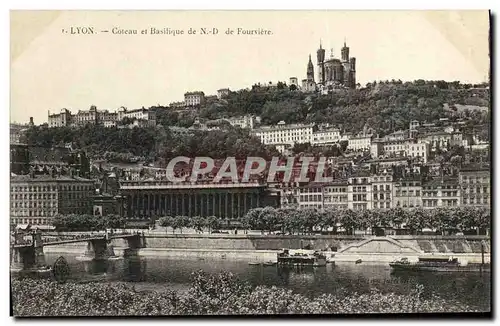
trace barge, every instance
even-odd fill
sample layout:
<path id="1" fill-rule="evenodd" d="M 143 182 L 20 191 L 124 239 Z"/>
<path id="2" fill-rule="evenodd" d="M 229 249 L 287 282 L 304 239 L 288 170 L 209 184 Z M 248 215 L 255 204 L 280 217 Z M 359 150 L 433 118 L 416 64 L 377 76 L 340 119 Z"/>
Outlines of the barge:
<path id="1" fill-rule="evenodd" d="M 291 251 L 288 249 L 284 249 L 277 254 L 277 264 L 281 266 L 312 266 L 317 267 L 322 266 L 326 266 L 327 262 L 326 256 L 317 251 L 311 250 L 295 250 Z"/>
<path id="2" fill-rule="evenodd" d="M 410 262 L 406 257 L 395 261 L 389 264 L 393 271 L 420 272 L 484 272 L 491 273 L 490 263 L 469 263 L 465 260 L 458 260 L 458 258 L 448 257 L 450 258 L 436 257 L 419 257 L 417 262 Z"/>

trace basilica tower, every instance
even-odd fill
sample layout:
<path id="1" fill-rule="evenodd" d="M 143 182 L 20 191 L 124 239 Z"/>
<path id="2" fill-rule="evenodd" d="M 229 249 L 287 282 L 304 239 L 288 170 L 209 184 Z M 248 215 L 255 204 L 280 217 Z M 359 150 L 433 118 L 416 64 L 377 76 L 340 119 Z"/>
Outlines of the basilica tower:
<path id="1" fill-rule="evenodd" d="M 309 60 L 307 68 L 307 80 L 310 81 L 314 81 L 314 69 L 313 64 L 311 59 L 311 55 L 309 55 Z"/>
<path id="2" fill-rule="evenodd" d="M 343 63 L 345 63 L 349 62 L 349 47 L 346 46 L 346 42 L 344 39 L 344 45 L 341 50 L 341 59 Z"/>
<path id="3" fill-rule="evenodd" d="M 325 73 L 324 68 L 325 55 L 325 51 L 322 47 L 322 44 L 320 39 L 320 47 L 317 51 L 318 72 L 318 83 L 324 83 L 324 77 Z"/>

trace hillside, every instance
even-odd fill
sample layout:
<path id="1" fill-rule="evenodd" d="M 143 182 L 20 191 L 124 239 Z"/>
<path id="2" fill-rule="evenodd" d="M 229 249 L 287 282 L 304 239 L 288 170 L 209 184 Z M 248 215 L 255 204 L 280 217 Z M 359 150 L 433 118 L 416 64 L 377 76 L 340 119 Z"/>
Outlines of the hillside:
<path id="1" fill-rule="evenodd" d="M 368 83 L 365 87 L 353 90 L 338 90 L 329 95 L 305 94 L 284 86 L 274 90 L 263 87 L 254 87 L 250 90 L 233 91 L 224 101 L 209 103 L 198 112 L 173 112 L 167 108 L 157 107 L 159 121 L 164 125 L 175 125 L 184 126 L 192 124 L 196 115 L 208 119 L 214 119 L 252 114 L 261 116 L 263 124 L 275 124 L 283 119 L 287 123 L 309 122 L 330 123 L 338 126 L 344 130 L 356 133 L 362 130 L 365 125 L 378 131 L 382 135 L 398 129 L 408 128 L 409 122 L 414 119 L 424 122 L 434 121 L 444 117 L 452 119 L 469 118 L 472 124 L 489 123 L 490 92 L 486 85 L 461 84 L 457 82 L 429 81 L 418 80 L 413 82 L 392 81 Z"/>

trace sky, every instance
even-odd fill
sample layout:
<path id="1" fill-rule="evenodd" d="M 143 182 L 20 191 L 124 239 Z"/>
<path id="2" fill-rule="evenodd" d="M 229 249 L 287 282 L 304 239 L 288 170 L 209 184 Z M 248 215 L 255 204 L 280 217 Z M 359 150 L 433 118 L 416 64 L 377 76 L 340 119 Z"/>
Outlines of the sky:
<path id="1" fill-rule="evenodd" d="M 131 109 L 156 105 L 167 105 L 174 101 L 182 101 L 185 91 L 202 90 L 207 95 L 216 94 L 217 89 L 228 87 L 232 90 L 246 88 L 258 82 L 288 81 L 290 77 L 305 78 L 309 54 L 316 66 L 316 51 L 321 40 L 329 58 L 332 49 L 338 59 L 345 38 L 350 50 L 350 56 L 356 57 L 357 81 L 363 85 L 374 80 L 400 79 L 404 81 L 417 79 L 459 81 L 472 83 L 487 82 L 489 67 L 488 44 L 489 20 L 488 11 L 190 11 L 11 11 L 10 102 L 11 122 L 26 122 L 33 116 L 36 124 L 46 122 L 48 111 L 55 113 L 64 107 L 73 111 L 88 109 L 93 104 L 99 109 L 114 110 L 121 106 Z M 247 29 L 264 29 L 272 31 L 272 35 L 226 35 L 225 30 L 240 28 Z M 184 30 L 185 35 L 142 35 L 140 30 L 149 28 Z M 93 27 L 97 33 L 92 35 L 70 34 L 71 27 Z M 99 32 L 114 29 L 137 29 L 138 35 L 121 35 Z M 199 35 L 199 28 L 218 28 L 218 35 Z M 190 28 L 197 30 L 197 35 L 186 34 Z"/>

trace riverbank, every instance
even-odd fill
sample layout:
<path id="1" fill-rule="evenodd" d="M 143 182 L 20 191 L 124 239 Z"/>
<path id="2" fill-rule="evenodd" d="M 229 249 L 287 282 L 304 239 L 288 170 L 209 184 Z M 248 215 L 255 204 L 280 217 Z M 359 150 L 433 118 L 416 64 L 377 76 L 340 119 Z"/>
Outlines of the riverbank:
<path id="1" fill-rule="evenodd" d="M 389 262 L 402 257 L 414 258 L 426 256 L 438 256 L 447 257 L 452 256 L 464 259 L 472 263 L 482 263 L 481 247 L 484 251 L 484 262 L 490 262 L 490 238 L 483 236 L 387 236 L 383 237 L 367 236 L 297 236 L 253 235 L 189 234 L 144 234 L 144 240 L 145 248 L 136 249 L 137 256 L 153 257 L 155 256 L 177 258 L 224 259 L 232 259 L 262 262 L 276 259 L 277 252 L 284 248 L 295 249 L 303 248 L 323 251 L 327 257 L 337 261 L 354 261 L 359 260 L 375 262 Z M 76 243 L 43 247 L 45 253 L 82 255 L 87 248 L 87 242 Z M 127 240 L 122 239 L 115 239 L 111 241 L 115 254 L 121 255 L 128 246 Z"/>

